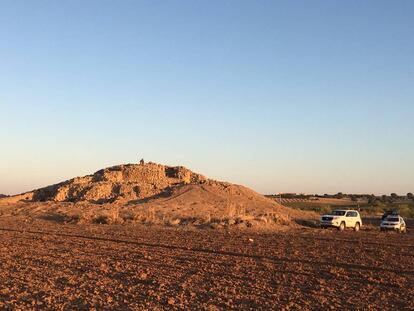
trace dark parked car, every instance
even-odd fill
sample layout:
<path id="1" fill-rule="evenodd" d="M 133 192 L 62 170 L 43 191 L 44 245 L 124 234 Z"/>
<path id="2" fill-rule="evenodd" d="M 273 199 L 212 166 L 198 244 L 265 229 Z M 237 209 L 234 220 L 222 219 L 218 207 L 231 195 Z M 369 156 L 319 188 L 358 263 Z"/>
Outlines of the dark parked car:
<path id="1" fill-rule="evenodd" d="M 399 216 L 400 214 L 399 215 L 399 210 L 395 209 L 391 210 L 389 210 L 385 211 L 381 218 L 381 221 L 385 220 L 388 216 Z"/>

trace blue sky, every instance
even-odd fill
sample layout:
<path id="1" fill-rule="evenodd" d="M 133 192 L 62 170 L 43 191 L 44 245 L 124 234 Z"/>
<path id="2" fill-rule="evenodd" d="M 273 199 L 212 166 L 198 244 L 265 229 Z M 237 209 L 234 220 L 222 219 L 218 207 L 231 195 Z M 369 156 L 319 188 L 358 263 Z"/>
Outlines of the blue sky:
<path id="1" fill-rule="evenodd" d="M 339 192 L 382 193 L 414 191 L 414 1 L 80 1 L 1 1 L 0 5 L 0 193 L 17 193 L 93 172 L 105 166 L 138 161 L 141 157 L 159 163 L 184 166 L 213 178 L 243 184 L 263 193 L 290 192 L 326 193 Z"/>

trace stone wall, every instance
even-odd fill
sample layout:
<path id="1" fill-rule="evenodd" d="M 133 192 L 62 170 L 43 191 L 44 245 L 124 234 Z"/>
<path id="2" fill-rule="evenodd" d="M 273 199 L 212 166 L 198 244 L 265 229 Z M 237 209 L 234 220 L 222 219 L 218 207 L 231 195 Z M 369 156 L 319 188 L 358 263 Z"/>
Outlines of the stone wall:
<path id="1" fill-rule="evenodd" d="M 92 175 L 74 178 L 65 182 L 40 189 L 34 191 L 33 201 L 68 201 L 72 202 L 85 201 L 96 203 L 103 203 L 107 202 L 139 200 L 156 196 L 162 194 L 170 188 L 178 185 L 189 184 L 199 184 L 208 181 L 204 176 L 195 173 L 181 166 L 174 167 L 166 166 L 154 163 L 149 163 L 144 165 L 134 164 L 120 165 L 100 170 Z"/>

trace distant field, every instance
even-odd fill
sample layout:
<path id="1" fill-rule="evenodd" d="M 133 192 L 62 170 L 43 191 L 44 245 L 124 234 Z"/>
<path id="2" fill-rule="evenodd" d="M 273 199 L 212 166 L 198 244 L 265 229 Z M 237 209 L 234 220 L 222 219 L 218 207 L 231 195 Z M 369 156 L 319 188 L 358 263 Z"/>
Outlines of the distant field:
<path id="1" fill-rule="evenodd" d="M 286 199 L 282 198 L 282 202 L 285 203 L 314 203 L 320 205 L 320 204 L 339 205 L 359 205 L 357 204 L 362 202 L 356 202 L 349 199 L 341 199 L 327 198 L 307 199 Z"/>
<path id="2" fill-rule="evenodd" d="M 362 202 L 356 202 L 349 199 L 341 199 L 329 198 L 307 199 L 295 199 L 297 198 L 290 199 L 282 198 L 281 200 L 276 198 L 274 199 L 278 202 L 281 201 L 283 205 L 284 205 L 288 206 L 297 204 L 299 207 L 302 204 L 318 206 L 324 205 L 345 206 L 356 206 Z"/>
<path id="3" fill-rule="evenodd" d="M 370 204 L 366 201 L 353 201 L 349 199 L 320 198 L 316 200 L 312 199 L 288 199 L 282 198 L 281 200 L 277 198 L 273 198 L 276 202 L 281 202 L 282 205 L 297 209 L 314 211 L 320 213 L 328 212 L 338 208 L 348 208 L 359 209 L 362 215 L 382 215 L 385 210 L 394 209 L 398 209 L 403 217 L 407 217 L 414 218 L 414 201 L 404 201 L 392 203 L 385 203 L 381 202 L 374 204 Z"/>
<path id="4" fill-rule="evenodd" d="M 336 208 L 345 208 L 350 207 L 354 208 L 358 207 L 358 203 L 347 199 L 322 198 L 317 199 L 319 200 L 299 199 L 284 199 L 275 199 L 275 201 L 280 202 L 282 205 L 298 209 L 305 210 L 310 210 L 318 212 L 329 211 Z"/>

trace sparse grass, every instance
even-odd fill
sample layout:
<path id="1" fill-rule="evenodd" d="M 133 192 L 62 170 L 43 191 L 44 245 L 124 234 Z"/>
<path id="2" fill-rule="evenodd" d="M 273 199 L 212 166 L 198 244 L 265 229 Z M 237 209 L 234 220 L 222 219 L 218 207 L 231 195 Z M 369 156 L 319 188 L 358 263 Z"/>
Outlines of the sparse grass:
<path id="1" fill-rule="evenodd" d="M 224 206 L 209 206 L 199 210 L 186 210 L 182 211 L 179 207 L 171 206 L 164 208 L 164 206 L 127 206 L 107 204 L 109 205 L 92 206 L 88 204 L 78 204 L 58 205 L 48 211 L 53 211 L 53 218 L 42 213 L 43 219 L 58 222 L 72 224 L 101 224 L 103 225 L 124 224 L 164 225 L 173 227 L 182 226 L 191 226 L 201 228 L 251 227 L 267 227 L 283 225 L 292 223 L 286 215 L 286 219 L 278 213 L 266 213 L 258 214 L 253 211 L 247 209 L 243 204 L 230 202 Z"/>

